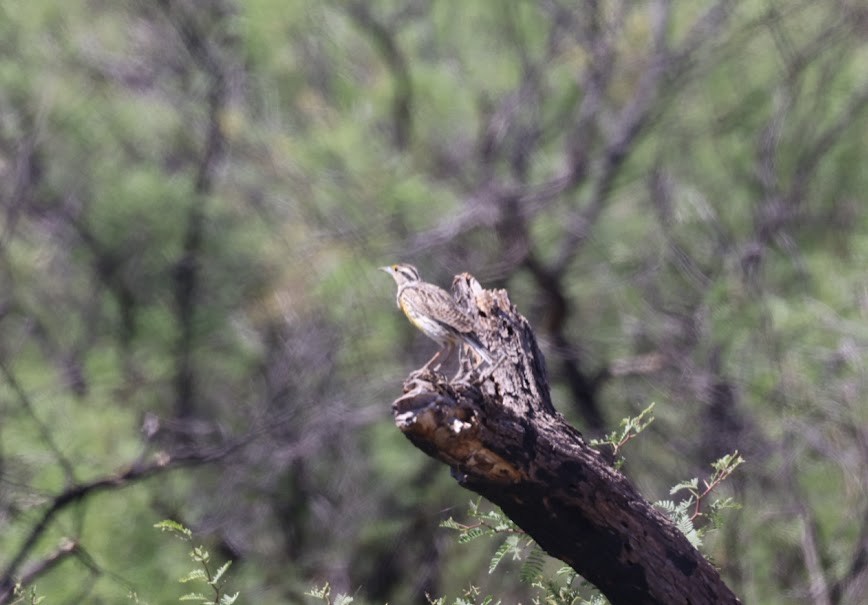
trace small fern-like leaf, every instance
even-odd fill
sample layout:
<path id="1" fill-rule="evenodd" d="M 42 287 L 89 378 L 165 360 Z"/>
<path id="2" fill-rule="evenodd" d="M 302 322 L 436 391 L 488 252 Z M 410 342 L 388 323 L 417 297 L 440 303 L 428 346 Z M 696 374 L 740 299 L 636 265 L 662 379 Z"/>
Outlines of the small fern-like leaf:
<path id="1" fill-rule="evenodd" d="M 178 580 L 179 582 L 184 583 L 197 580 L 207 581 L 207 576 L 203 569 L 194 569 Z"/>
<path id="2" fill-rule="evenodd" d="M 506 554 L 509 550 L 509 546 L 505 540 L 495 552 L 492 557 L 490 561 L 489 568 L 489 574 L 492 574 L 495 570 Z"/>
<path id="3" fill-rule="evenodd" d="M 459 530 L 463 527 L 450 516 L 448 519 L 440 522 L 439 527 L 444 528 Z"/>
<path id="4" fill-rule="evenodd" d="M 167 531 L 180 538 L 189 541 L 192 537 L 192 531 L 176 521 L 170 520 L 164 520 L 153 525 L 154 527 L 163 531 Z"/>
<path id="5" fill-rule="evenodd" d="M 527 584 L 531 584 L 541 576 L 545 561 L 544 553 L 535 543 L 522 566 L 519 576 L 521 582 Z"/>
<path id="6" fill-rule="evenodd" d="M 304 595 L 321 599 L 325 599 L 329 596 L 331 588 L 329 583 L 327 582 L 321 587 L 313 587 Z"/>
<path id="7" fill-rule="evenodd" d="M 200 545 L 201 546 L 194 547 L 190 554 L 191 557 L 194 561 L 202 563 L 207 563 L 210 559 L 210 554 L 205 547 Z"/>
<path id="8" fill-rule="evenodd" d="M 468 530 L 460 535 L 457 541 L 462 544 L 467 543 L 473 540 L 482 536 L 486 533 L 483 529 L 479 528 L 474 528 Z"/>
<path id="9" fill-rule="evenodd" d="M 232 563 L 232 561 L 230 560 L 220 567 L 215 573 L 211 581 L 211 585 L 216 586 L 220 580 Z"/>
<path id="10" fill-rule="evenodd" d="M 474 501 L 471 500 L 469 503 L 469 513 L 471 516 L 475 516 L 478 514 L 479 508 L 481 502 L 481 498 L 479 498 Z"/>
<path id="11" fill-rule="evenodd" d="M 686 490 L 691 493 L 695 493 L 698 489 L 698 478 L 693 478 L 691 479 L 677 484 L 670 489 L 670 495 L 673 495 L 681 491 Z"/>
<path id="12" fill-rule="evenodd" d="M 489 574 L 493 573 L 496 568 L 506 555 L 511 552 L 516 553 L 518 548 L 519 536 L 515 535 L 512 535 L 507 537 L 491 558 L 489 569 Z"/>
<path id="13" fill-rule="evenodd" d="M 675 511 L 676 507 L 674 502 L 670 500 L 661 500 L 654 503 L 654 507 L 655 506 L 661 509 L 667 513 L 671 515 Z"/>
<path id="14" fill-rule="evenodd" d="M 683 516 L 675 521 L 678 528 L 695 548 L 699 548 L 702 544 L 702 540 L 689 517 Z"/>

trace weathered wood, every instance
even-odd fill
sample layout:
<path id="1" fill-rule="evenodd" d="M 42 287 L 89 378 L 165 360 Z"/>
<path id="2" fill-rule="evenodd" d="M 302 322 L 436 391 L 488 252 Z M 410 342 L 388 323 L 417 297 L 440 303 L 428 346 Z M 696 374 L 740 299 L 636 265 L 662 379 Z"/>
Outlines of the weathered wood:
<path id="1" fill-rule="evenodd" d="M 600 589 L 612 604 L 723 604 L 739 602 L 710 563 L 687 540 L 670 521 L 639 494 L 638 490 L 553 409 L 543 360 L 528 322 L 518 313 L 503 290 L 483 290 L 473 277 L 465 273 L 456 278 L 452 288 L 458 302 L 475 318 L 478 336 L 488 349 L 503 359 L 488 376 L 472 373 L 451 382 L 432 372 L 411 374 L 404 386 L 405 394 L 392 404 L 396 425 L 412 443 L 427 454 L 449 465 L 460 484 L 492 501 L 551 555 L 565 562 Z M 462 359 L 465 370 L 471 361 Z"/>

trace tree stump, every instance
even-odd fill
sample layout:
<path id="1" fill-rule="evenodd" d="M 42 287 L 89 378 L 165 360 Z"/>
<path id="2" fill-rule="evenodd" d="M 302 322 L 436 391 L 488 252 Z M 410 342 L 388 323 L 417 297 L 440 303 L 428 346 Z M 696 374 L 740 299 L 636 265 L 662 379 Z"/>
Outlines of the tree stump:
<path id="1" fill-rule="evenodd" d="M 544 361 L 528 321 L 517 312 L 504 290 L 484 290 L 470 274 L 456 275 L 452 291 L 459 305 L 475 319 L 477 336 L 501 360 L 493 370 L 468 373 L 453 382 L 432 371 L 412 373 L 404 385 L 404 395 L 392 404 L 396 425 L 413 444 L 428 455 L 449 465 L 460 484 L 493 502 L 548 553 L 561 560 L 593 584 L 615 605 L 660 604 L 723 604 L 740 602 L 724 583 L 715 569 L 668 519 L 641 496 L 637 489 L 574 429 L 552 406 Z M 465 357 L 459 362 L 467 369 L 469 362 Z"/>

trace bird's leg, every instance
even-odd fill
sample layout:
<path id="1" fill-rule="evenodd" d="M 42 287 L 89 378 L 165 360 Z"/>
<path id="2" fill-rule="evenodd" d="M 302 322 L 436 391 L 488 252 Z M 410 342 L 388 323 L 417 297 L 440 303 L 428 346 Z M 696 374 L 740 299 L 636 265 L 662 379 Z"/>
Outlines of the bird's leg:
<path id="1" fill-rule="evenodd" d="M 442 350 L 438 350 L 433 357 L 420 368 L 420 371 L 425 371 L 431 369 L 432 364 L 441 356 Z"/>
<path id="2" fill-rule="evenodd" d="M 452 382 L 459 382 L 474 372 L 474 371 L 482 361 L 473 349 L 473 348 L 463 343 L 461 346 L 462 355 L 459 356 L 458 370 Z"/>
<path id="3" fill-rule="evenodd" d="M 442 356 L 435 368 L 435 371 L 439 370 L 446 362 L 450 360 L 453 355 L 455 351 L 455 344 L 450 342 L 442 349 L 438 353 L 435 357 Z"/>
<path id="4" fill-rule="evenodd" d="M 493 373 L 505 360 L 506 356 L 502 354 L 493 359 L 489 357 L 486 360 L 474 347 L 467 345 L 463 345 L 463 351 L 467 352 L 466 359 L 467 363 L 464 367 L 459 362 L 459 370 L 451 382 L 462 382 L 467 383 L 466 380 L 475 373 L 478 373 L 478 380 L 483 381 L 489 378 Z M 484 362 L 487 367 L 483 368 Z"/>
<path id="5" fill-rule="evenodd" d="M 441 368 L 445 362 L 449 360 L 454 352 L 454 345 L 451 343 L 447 343 L 447 345 L 439 350 L 437 352 L 423 367 L 422 370 L 431 370 L 435 372 Z M 435 362 L 437 362 L 435 366 Z"/>
<path id="6" fill-rule="evenodd" d="M 506 360 L 506 355 L 501 354 L 490 366 L 480 373 L 480 381 L 483 381 L 490 377 L 495 370 Z"/>

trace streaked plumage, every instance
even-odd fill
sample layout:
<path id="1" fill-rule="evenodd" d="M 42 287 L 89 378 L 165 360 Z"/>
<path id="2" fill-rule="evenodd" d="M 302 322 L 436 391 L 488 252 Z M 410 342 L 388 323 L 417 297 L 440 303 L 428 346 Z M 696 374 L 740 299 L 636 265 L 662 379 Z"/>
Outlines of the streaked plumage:
<path id="1" fill-rule="evenodd" d="M 398 285 L 397 298 L 398 306 L 415 326 L 427 336 L 439 344 L 442 348 L 424 367 L 429 368 L 436 360 L 440 360 L 438 367 L 450 357 L 456 345 L 462 343 L 471 347 L 482 359 L 491 365 L 492 357 L 473 332 L 473 323 L 470 317 L 460 310 L 452 296 L 446 291 L 436 285 L 422 281 L 417 269 L 409 264 L 397 264 L 379 268 L 391 275 Z"/>

